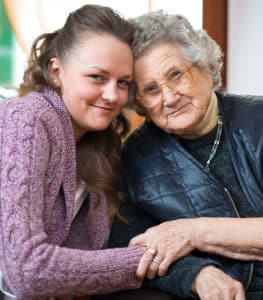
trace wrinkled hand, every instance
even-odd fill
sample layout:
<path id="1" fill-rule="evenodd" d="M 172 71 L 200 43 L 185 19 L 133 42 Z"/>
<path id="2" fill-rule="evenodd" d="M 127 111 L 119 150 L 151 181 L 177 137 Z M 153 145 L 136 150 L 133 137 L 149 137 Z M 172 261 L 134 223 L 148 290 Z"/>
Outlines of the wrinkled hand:
<path id="1" fill-rule="evenodd" d="M 206 300 L 210 299 L 217 300 L 245 300 L 245 294 L 243 286 L 240 282 L 235 280 L 221 270 L 213 266 L 206 266 L 199 272 L 195 279 L 193 283 L 193 291 L 197 293 L 201 300 Z"/>
<path id="2" fill-rule="evenodd" d="M 130 245 L 134 245 L 143 247 L 147 246 L 149 250 L 145 252 L 140 261 L 136 274 L 139 279 L 146 277 L 149 279 L 153 279 L 156 275 L 163 276 L 172 262 L 190 253 L 194 249 L 193 245 L 194 229 L 194 219 L 182 219 L 178 220 L 165 222 L 159 225 L 147 229 L 146 232 L 135 237 L 130 241 Z"/>

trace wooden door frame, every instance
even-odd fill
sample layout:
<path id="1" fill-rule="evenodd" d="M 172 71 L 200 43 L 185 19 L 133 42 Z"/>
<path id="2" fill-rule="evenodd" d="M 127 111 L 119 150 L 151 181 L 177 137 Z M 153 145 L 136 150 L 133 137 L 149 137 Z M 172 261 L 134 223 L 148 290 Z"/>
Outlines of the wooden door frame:
<path id="1" fill-rule="evenodd" d="M 203 27 L 208 33 L 220 46 L 224 54 L 223 61 L 224 65 L 222 71 L 222 89 L 224 90 L 226 87 L 227 80 L 226 76 L 227 68 L 227 14 L 227 0 L 203 0 Z"/>

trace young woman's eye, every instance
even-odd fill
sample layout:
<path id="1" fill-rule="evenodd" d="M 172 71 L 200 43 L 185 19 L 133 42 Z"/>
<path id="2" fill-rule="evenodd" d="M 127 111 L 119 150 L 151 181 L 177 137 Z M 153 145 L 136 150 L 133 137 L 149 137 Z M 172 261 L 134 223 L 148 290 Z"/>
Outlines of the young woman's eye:
<path id="1" fill-rule="evenodd" d="M 130 82 L 126 80 L 120 80 L 119 79 L 118 84 L 121 88 L 128 88 L 130 84 Z"/>
<path id="2" fill-rule="evenodd" d="M 101 75 L 96 74 L 93 74 L 89 75 L 89 77 L 96 81 L 101 81 L 105 78 Z"/>

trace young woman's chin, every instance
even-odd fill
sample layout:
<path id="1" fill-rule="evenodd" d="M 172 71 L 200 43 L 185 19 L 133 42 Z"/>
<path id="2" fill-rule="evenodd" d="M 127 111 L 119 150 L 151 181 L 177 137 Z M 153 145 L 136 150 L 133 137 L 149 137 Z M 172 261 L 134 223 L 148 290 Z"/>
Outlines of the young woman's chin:
<path id="1" fill-rule="evenodd" d="M 87 131 L 94 131 L 92 132 L 98 131 L 102 131 L 108 128 L 111 122 L 106 122 L 108 123 L 94 124 L 91 126 L 89 126 Z"/>

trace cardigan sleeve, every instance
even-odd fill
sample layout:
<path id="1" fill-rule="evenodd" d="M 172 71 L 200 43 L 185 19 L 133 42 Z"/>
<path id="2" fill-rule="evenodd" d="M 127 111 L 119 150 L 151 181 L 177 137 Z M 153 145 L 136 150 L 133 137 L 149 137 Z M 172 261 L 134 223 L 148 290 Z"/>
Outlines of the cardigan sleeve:
<path id="1" fill-rule="evenodd" d="M 46 187 L 45 179 L 50 151 L 46 125 L 41 120 L 39 113 L 18 100 L 15 105 L 8 101 L 1 105 L 0 114 L 0 264 L 0 268 L 12 292 L 19 298 L 26 298 L 44 296 L 79 295 L 105 293 L 125 289 L 137 288 L 142 284 L 135 277 L 135 273 L 142 251 L 137 247 L 89 251 L 85 250 L 71 249 L 48 243 L 48 238 L 43 225 L 44 195 Z"/>

